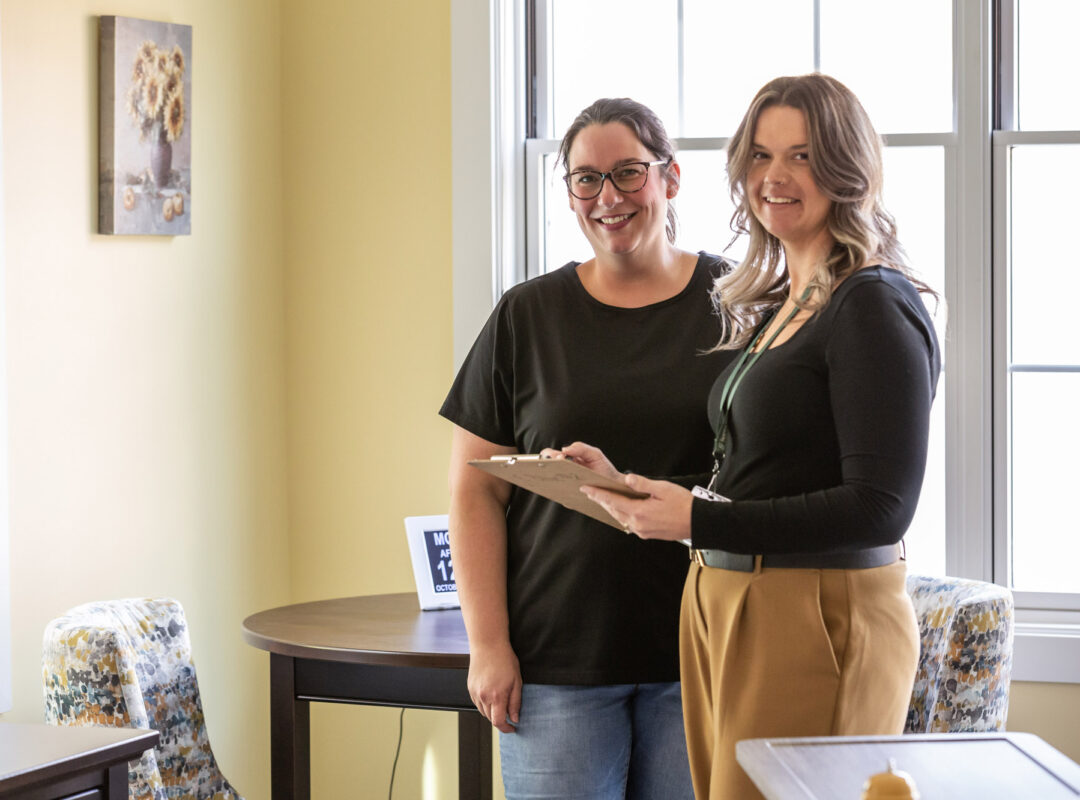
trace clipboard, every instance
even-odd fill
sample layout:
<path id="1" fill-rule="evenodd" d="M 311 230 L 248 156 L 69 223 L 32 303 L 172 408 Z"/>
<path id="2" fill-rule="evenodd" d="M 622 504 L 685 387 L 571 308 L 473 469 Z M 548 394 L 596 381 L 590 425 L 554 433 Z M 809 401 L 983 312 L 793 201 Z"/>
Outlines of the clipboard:
<path id="1" fill-rule="evenodd" d="M 542 458 L 538 455 L 508 455 L 483 459 L 469 460 L 469 464 L 481 470 L 622 531 L 622 527 L 599 505 L 580 492 L 580 486 L 593 486 L 610 490 L 632 498 L 643 499 L 650 495 L 631 490 L 623 483 L 609 478 L 569 459 L 554 459 Z"/>

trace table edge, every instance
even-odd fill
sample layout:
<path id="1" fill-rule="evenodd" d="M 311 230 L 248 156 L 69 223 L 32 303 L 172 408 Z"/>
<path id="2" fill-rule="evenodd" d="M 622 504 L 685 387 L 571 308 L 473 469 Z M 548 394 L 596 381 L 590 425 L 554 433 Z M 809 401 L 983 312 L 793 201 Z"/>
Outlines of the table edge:
<path id="1" fill-rule="evenodd" d="M 44 723 L 19 723 L 11 722 L 4 725 L 34 727 L 46 726 L 61 729 L 99 728 L 128 732 L 132 734 L 115 742 L 84 751 L 68 758 L 56 759 L 37 764 L 32 769 L 15 772 L 0 777 L 0 797 L 16 790 L 23 790 L 49 779 L 39 776 L 40 772 L 60 763 L 70 764 L 70 773 L 79 773 L 101 768 L 124 761 L 129 762 L 138 758 L 146 751 L 157 746 L 160 740 L 160 734 L 156 729 L 125 728 L 110 726 L 82 726 L 48 725 Z"/>
<path id="2" fill-rule="evenodd" d="M 469 669 L 470 654 L 457 654 L 379 650 L 365 650 L 314 645 L 303 645 L 257 633 L 243 626 L 242 637 L 247 644 L 273 654 L 306 660 L 331 661 L 378 666 L 406 666 L 448 669 Z"/>
<path id="3" fill-rule="evenodd" d="M 403 592 L 327 599 L 288 604 L 258 611 L 247 616 L 241 624 L 242 638 L 248 645 L 274 654 L 300 659 L 319 661 L 332 661 L 377 666 L 418 667 L 467 670 L 470 662 L 469 652 L 448 653 L 444 652 L 359 649 L 330 645 L 306 644 L 290 639 L 285 639 L 253 629 L 250 623 L 257 618 L 284 609 L 293 609 L 355 599 L 380 598 L 417 601 L 415 592 Z M 419 613 L 441 613 L 455 609 L 438 609 Z"/>

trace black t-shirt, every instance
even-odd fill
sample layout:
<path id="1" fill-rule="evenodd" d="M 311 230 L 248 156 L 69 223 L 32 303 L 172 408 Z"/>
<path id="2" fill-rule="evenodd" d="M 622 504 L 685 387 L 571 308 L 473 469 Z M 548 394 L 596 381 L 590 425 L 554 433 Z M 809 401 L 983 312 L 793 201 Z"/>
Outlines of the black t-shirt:
<path id="1" fill-rule="evenodd" d="M 719 504 L 695 498 L 692 515 L 693 546 L 745 553 L 802 553 L 844 551 L 899 542 L 915 513 L 925 470 L 930 410 L 941 366 L 937 338 L 930 317 L 915 287 L 897 270 L 875 266 L 857 271 L 839 286 L 827 307 L 797 330 L 787 342 L 765 352 L 740 383 L 730 411 L 728 454 L 718 477 L 718 491 L 735 502 Z M 719 398 L 730 367 L 716 381 L 708 399 L 712 424 L 717 422 Z"/>
<path id="2" fill-rule="evenodd" d="M 721 331 L 707 295 L 715 279 L 729 268 L 723 260 L 702 252 L 688 286 L 673 298 L 635 310 L 605 305 L 586 292 L 577 275 L 576 262 L 510 289 L 500 300 L 465 361 L 439 413 L 482 438 L 529 453 L 579 440 L 601 447 L 619 469 L 653 476 L 702 472 L 709 468 L 711 438 L 705 403 L 710 385 L 732 356 L 730 352 L 703 353 L 717 343 Z M 677 627 L 681 592 L 688 565 L 687 549 L 678 543 L 646 542 L 515 487 L 507 508 L 509 633 L 526 682 L 560 684 L 613 684 L 678 680 Z"/>

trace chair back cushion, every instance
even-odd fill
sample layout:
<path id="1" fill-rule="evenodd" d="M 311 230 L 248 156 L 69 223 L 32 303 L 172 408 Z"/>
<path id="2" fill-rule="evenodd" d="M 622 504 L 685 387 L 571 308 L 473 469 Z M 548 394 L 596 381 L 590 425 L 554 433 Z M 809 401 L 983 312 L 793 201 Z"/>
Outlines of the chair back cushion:
<path id="1" fill-rule="evenodd" d="M 1004 729 L 1007 717 L 1013 646 L 1013 597 L 1009 590 L 991 583 L 948 577 L 932 577 L 912 574 L 907 577 L 907 587 L 915 609 L 921 641 L 919 662 L 905 732 L 914 733 L 992 731 Z"/>
<path id="2" fill-rule="evenodd" d="M 160 744 L 131 767 L 131 800 L 165 800 L 169 798 L 193 798 L 200 800 L 242 800 L 218 769 L 206 731 L 186 620 L 181 606 L 176 600 L 138 598 L 86 604 L 75 608 L 47 625 L 44 640 L 43 677 L 45 689 L 46 720 L 55 724 L 93 724 L 156 729 L 161 733 Z"/>

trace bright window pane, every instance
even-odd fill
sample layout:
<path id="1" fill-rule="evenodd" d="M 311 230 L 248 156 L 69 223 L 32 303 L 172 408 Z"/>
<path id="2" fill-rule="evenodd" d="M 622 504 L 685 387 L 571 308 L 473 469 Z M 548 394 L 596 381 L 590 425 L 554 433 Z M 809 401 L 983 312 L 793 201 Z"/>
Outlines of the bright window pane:
<path id="1" fill-rule="evenodd" d="M 1076 484 L 1075 454 L 1080 451 L 1080 425 L 1077 421 L 1077 410 L 1080 406 L 1080 373 L 1017 373 L 1012 376 L 1011 440 L 1012 470 L 1011 533 L 1014 589 L 1050 592 L 1080 592 L 1080 574 L 1076 566 L 1080 557 L 1080 527 L 1075 510 Z"/>
<path id="2" fill-rule="evenodd" d="M 599 97 L 630 97 L 648 106 L 659 115 L 674 137 L 678 115 L 678 17 L 676 0 L 552 0 L 552 58 L 553 138 L 560 138 L 578 113 Z"/>
<path id="3" fill-rule="evenodd" d="M 591 246 L 580 229 L 576 216 L 569 206 L 568 196 L 562 177 L 563 172 L 561 165 L 556 171 L 557 153 L 544 155 L 544 255 L 542 272 L 553 271 L 569 261 L 584 261 L 593 256 Z"/>
<path id="4" fill-rule="evenodd" d="M 1018 0 L 1018 116 L 1020 128 L 1024 130 L 1067 130 L 1080 129 L 1080 103 L 1076 103 L 1075 80 L 1077 74 L 1076 57 L 1076 33 L 1080 25 L 1080 4 L 1074 0 Z"/>
<path id="5" fill-rule="evenodd" d="M 804 0 L 756 0 L 752 3 L 729 0 L 684 0 L 684 71 L 685 127 L 680 136 L 731 136 L 756 92 L 769 80 L 780 75 L 804 74 L 813 70 L 813 4 Z"/>
<path id="6" fill-rule="evenodd" d="M 885 173 L 885 205 L 896 221 L 900 240 L 907 252 L 910 264 L 922 279 L 942 293 L 944 284 L 944 155 L 941 147 L 886 147 L 883 157 Z M 946 549 L 944 395 L 944 375 L 942 375 L 931 415 L 930 441 L 925 477 L 916 515 L 906 536 L 909 570 L 920 574 L 945 575 Z M 935 320 L 940 343 L 944 342 L 944 315 L 939 313 Z M 927 301 L 932 314 L 935 310 L 932 298 Z"/>
<path id="7" fill-rule="evenodd" d="M 953 127 L 952 98 L 952 4 L 941 0 L 907 0 L 901 3 L 868 2 L 864 0 L 820 0 L 821 18 L 821 71 L 842 80 L 861 100 L 879 133 L 952 131 Z"/>
<path id="8" fill-rule="evenodd" d="M 1080 554 L 1080 527 L 1072 510 L 1076 471 L 1069 466 L 1080 442 L 1080 429 L 1075 412 L 1080 401 L 1080 374 L 1064 372 L 1025 372 L 1030 365 L 1058 367 L 1080 365 L 1080 342 L 1074 333 L 1072 301 L 1080 292 L 1080 275 L 1048 237 L 1046 231 L 1070 230 L 1080 212 L 1080 201 L 1059 191 L 1060 174 L 1077 174 L 1080 169 L 1080 145 L 1018 146 L 1010 150 L 1011 194 L 1010 310 L 1011 372 L 1010 420 L 1011 492 L 1010 502 L 1013 584 L 1016 589 L 1039 591 L 1078 591 L 1079 587 L 1072 557 Z"/>
<path id="9" fill-rule="evenodd" d="M 1011 335 L 1013 364 L 1080 365 L 1080 341 L 1075 332 L 1075 303 L 1080 294 L 1080 272 L 1073 258 L 1063 255 L 1059 237 L 1049 232 L 1074 230 L 1080 215 L 1080 201 L 1075 194 L 1061 189 L 1063 176 L 1080 176 L 1080 145 L 1015 146 L 1011 151 L 1012 198 L 1011 203 Z"/>
<path id="10" fill-rule="evenodd" d="M 679 223 L 678 246 L 689 251 L 705 250 L 714 254 L 723 255 L 735 261 L 741 261 L 745 254 L 745 242 L 741 240 L 725 252 L 734 235 L 730 229 L 730 220 L 734 209 L 729 196 L 726 172 L 726 152 L 721 150 L 704 151 L 683 151 L 678 154 L 682 175 L 680 190 L 675 202 Z"/>
<path id="11" fill-rule="evenodd" d="M 944 182 L 944 153 L 941 147 L 885 147 L 883 155 L 885 177 L 884 203 L 896 221 L 900 240 L 907 252 L 910 264 L 923 280 L 941 293 L 944 288 L 945 215 Z"/>

